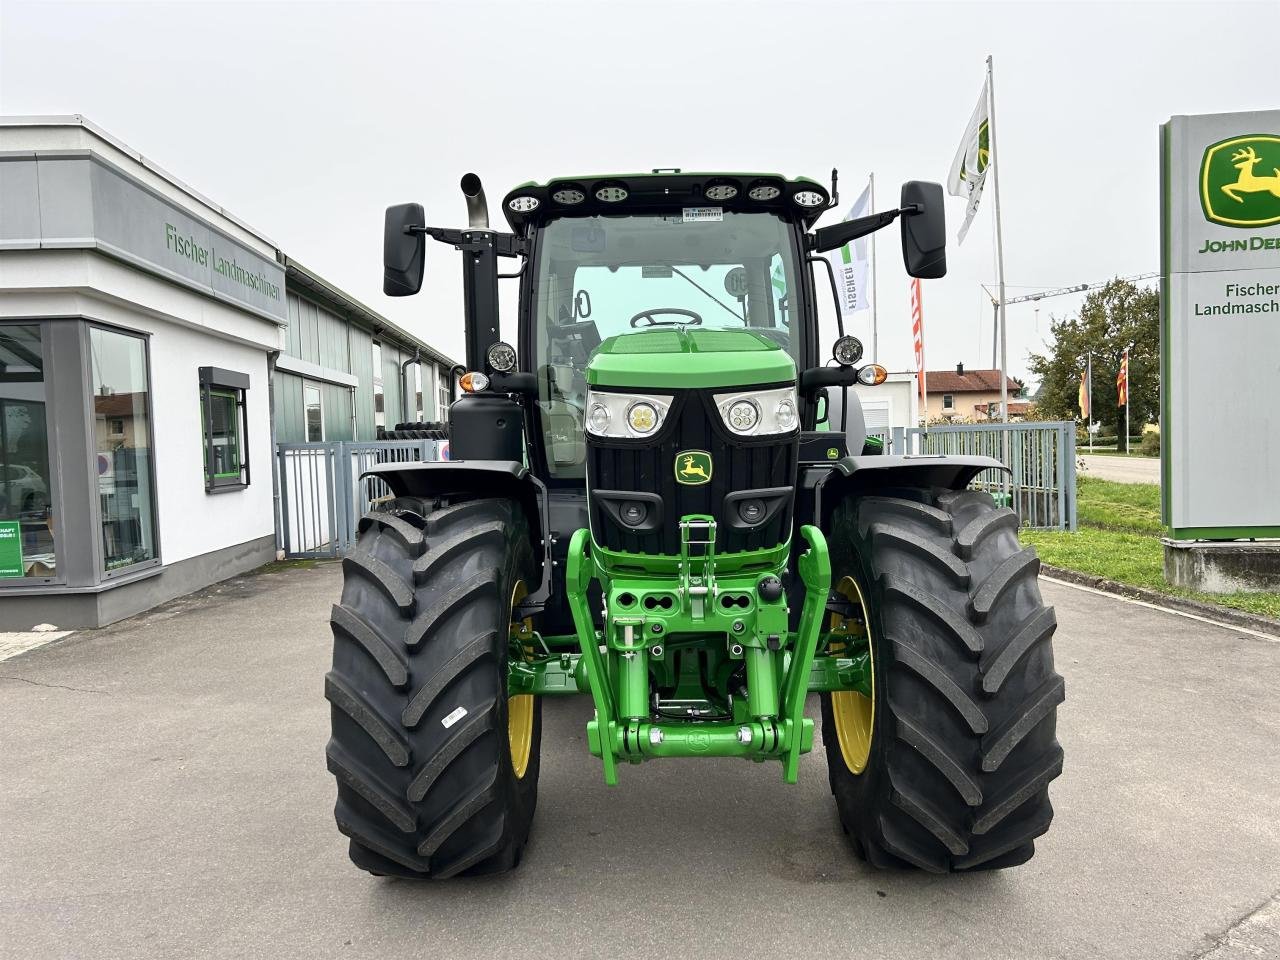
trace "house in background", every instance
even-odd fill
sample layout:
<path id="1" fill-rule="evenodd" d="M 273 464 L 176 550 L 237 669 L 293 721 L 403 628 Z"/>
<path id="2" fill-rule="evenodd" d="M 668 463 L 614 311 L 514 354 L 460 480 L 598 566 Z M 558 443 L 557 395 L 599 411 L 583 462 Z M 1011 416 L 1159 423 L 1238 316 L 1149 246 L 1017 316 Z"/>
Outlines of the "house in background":
<path id="1" fill-rule="evenodd" d="M 963 422 L 979 422 L 999 418 L 999 406 L 1001 398 L 1001 375 L 999 370 L 986 369 L 966 370 L 961 362 L 952 370 L 929 370 L 926 375 L 927 401 L 926 418 L 929 423 L 948 420 Z M 1016 400 L 1022 387 L 1012 378 L 1008 378 L 1007 386 L 1010 419 L 1018 419 L 1026 415 L 1030 405 L 1024 400 Z"/>

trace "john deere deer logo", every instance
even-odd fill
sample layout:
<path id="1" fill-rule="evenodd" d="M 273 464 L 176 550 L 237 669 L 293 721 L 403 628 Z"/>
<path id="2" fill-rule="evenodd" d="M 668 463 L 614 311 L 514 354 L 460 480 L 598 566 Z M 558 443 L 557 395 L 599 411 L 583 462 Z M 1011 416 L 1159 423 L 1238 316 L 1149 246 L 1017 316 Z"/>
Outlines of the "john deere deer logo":
<path id="1" fill-rule="evenodd" d="M 1203 211 L 1208 221 L 1229 226 L 1254 228 L 1280 222 L 1280 135 L 1251 135 L 1222 141 L 1207 148 L 1202 161 L 1200 175 L 1200 191 Z M 1266 173 L 1259 175 L 1254 170 L 1260 165 Z"/>
<path id="2" fill-rule="evenodd" d="M 676 458 L 675 469 L 675 477 L 678 483 L 688 485 L 699 485 L 707 483 L 711 478 L 713 466 L 710 454 L 704 451 L 691 450 L 679 453 Z"/>

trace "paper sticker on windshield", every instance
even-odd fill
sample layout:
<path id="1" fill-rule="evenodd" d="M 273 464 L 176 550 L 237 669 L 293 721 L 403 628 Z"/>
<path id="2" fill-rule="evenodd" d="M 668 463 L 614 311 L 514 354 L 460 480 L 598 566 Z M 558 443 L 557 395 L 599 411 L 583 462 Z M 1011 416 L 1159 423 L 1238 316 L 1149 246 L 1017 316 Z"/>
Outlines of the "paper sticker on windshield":
<path id="1" fill-rule="evenodd" d="M 691 207 L 687 208 L 683 208 L 683 215 L 682 222 L 719 221 L 723 221 L 723 208 L 719 207 Z"/>

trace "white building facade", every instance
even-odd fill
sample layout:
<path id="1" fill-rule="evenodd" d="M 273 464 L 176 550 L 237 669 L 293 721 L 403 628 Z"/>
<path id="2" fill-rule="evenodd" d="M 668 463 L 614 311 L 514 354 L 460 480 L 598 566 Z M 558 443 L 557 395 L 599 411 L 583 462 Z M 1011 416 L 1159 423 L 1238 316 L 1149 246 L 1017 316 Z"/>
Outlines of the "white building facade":
<path id="1" fill-rule="evenodd" d="M 283 256 L 273 243 L 81 118 L 0 120 L 0 629 L 27 629 L 41 622 L 72 629 L 103 625 L 269 561 L 275 557 L 273 382 L 275 364 L 325 386 L 340 380 L 333 427 L 371 435 L 382 385 L 364 348 L 354 373 L 290 356 L 290 312 L 323 310 L 348 343 L 354 329 L 396 360 L 425 353 L 432 387 L 450 365 L 444 358 Z"/>

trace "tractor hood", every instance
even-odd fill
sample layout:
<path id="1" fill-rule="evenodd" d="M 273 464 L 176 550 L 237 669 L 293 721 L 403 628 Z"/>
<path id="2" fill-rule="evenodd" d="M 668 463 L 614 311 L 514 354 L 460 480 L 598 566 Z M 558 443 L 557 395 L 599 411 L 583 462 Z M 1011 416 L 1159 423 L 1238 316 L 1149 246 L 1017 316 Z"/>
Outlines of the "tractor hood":
<path id="1" fill-rule="evenodd" d="M 795 382 L 795 365 L 788 353 L 766 336 L 747 330 L 670 329 L 622 334 L 603 340 L 587 367 L 586 378 L 589 385 L 605 387 L 673 388 L 677 389 L 731 387 Z"/>

